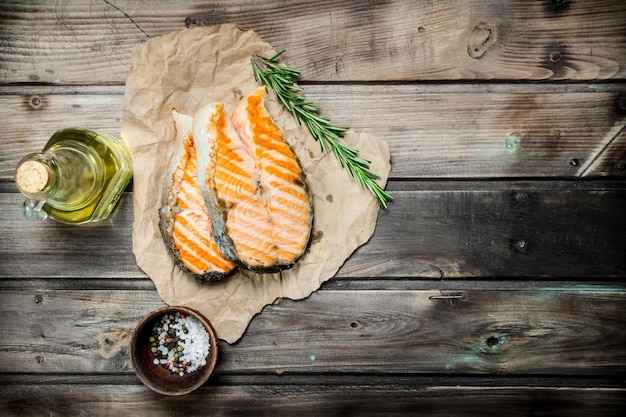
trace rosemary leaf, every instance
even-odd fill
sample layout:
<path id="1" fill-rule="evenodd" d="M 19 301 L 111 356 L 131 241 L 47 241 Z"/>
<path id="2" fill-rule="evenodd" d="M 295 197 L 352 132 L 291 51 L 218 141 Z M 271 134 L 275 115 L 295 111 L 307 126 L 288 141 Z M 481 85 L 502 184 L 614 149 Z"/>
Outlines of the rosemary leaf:
<path id="1" fill-rule="evenodd" d="M 278 59 L 286 50 L 282 50 L 270 58 L 253 55 L 251 59 L 254 74 L 257 81 L 273 90 L 286 109 L 291 112 L 299 126 L 304 125 L 319 144 L 322 152 L 326 155 L 332 152 L 335 156 L 340 166 L 346 169 L 350 177 L 355 180 L 359 185 L 372 193 L 378 200 L 381 207 L 387 208 L 387 203 L 393 200 L 392 196 L 383 190 L 376 181 L 380 177 L 369 169 L 370 161 L 358 156 L 359 150 L 350 147 L 341 141 L 348 127 L 344 127 L 331 125 L 328 116 L 318 114 L 319 107 L 305 98 L 301 87 L 297 84 L 300 74 L 299 70 L 278 65 Z"/>

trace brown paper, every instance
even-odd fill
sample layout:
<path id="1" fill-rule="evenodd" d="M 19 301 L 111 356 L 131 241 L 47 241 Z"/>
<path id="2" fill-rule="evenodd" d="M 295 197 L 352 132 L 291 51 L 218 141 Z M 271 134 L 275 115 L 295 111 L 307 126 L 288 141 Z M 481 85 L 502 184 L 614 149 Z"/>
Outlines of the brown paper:
<path id="1" fill-rule="evenodd" d="M 166 251 L 159 229 L 159 210 L 163 179 L 175 146 L 175 131 L 171 109 L 191 115 L 202 105 L 215 101 L 222 102 L 230 113 L 240 98 L 259 86 L 253 76 L 250 60 L 252 54 L 271 56 L 276 52 L 252 31 L 242 31 L 232 24 L 218 26 L 187 29 L 150 40 L 134 49 L 131 70 L 126 85 L 124 119 L 121 133 L 131 150 L 134 174 L 134 200 L 133 251 L 138 265 L 153 281 L 163 301 L 170 305 L 184 305 L 198 310 L 212 322 L 220 339 L 232 344 L 241 337 L 253 316 L 278 298 L 303 299 L 334 275 L 349 256 L 372 236 L 379 208 L 377 200 L 368 192 L 360 188 L 338 164 L 333 155 L 323 156 L 319 146 L 305 129 L 300 128 L 271 92 L 266 97 L 266 106 L 299 158 L 307 177 L 314 201 L 314 226 L 310 249 L 292 269 L 275 274 L 256 274 L 241 270 L 224 280 L 212 283 L 200 281 L 185 274 L 175 266 Z M 360 156 L 371 160 L 371 168 L 381 176 L 380 183 L 385 184 L 390 168 L 388 147 L 386 143 L 370 135 L 348 131 L 344 142 L 360 150 Z"/>

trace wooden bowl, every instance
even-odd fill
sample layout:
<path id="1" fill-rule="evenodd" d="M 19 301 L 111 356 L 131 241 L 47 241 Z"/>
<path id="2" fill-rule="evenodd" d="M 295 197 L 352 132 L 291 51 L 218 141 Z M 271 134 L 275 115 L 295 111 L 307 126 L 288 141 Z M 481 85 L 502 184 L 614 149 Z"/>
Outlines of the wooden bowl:
<path id="1" fill-rule="evenodd" d="M 150 313 L 139 322 L 132 335 L 130 346 L 130 357 L 133 368 L 137 376 L 147 387 L 156 392 L 164 395 L 173 396 L 185 395 L 195 390 L 204 384 L 213 372 L 218 356 L 218 346 L 216 334 L 210 322 L 198 312 L 190 308 L 179 306 L 170 306 L 158 309 Z M 178 312 L 194 317 L 203 324 L 209 335 L 209 351 L 205 365 L 193 372 L 185 372 L 183 376 L 175 374 L 162 366 L 153 364 L 154 358 L 149 340 L 154 325 L 158 323 L 164 315 Z"/>

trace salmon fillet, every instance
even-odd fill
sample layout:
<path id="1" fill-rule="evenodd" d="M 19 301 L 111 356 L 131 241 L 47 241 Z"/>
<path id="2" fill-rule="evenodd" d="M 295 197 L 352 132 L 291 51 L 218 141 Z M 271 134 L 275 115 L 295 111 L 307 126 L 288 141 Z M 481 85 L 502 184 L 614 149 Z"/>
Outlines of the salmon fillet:
<path id="1" fill-rule="evenodd" d="M 160 211 L 160 228 L 167 247 L 175 262 L 184 270 L 200 279 L 212 281 L 222 279 L 233 271 L 236 266 L 221 253 L 213 237 L 212 225 L 200 187 L 197 176 L 197 159 L 195 143 L 191 133 L 192 117 L 174 111 L 173 114 L 177 129 L 177 139 L 179 147 L 171 163 L 165 181 L 162 207 Z"/>
<path id="2" fill-rule="evenodd" d="M 265 88 L 259 88 L 240 102 L 233 113 L 232 119 L 228 117 L 221 104 L 212 104 L 201 109 L 194 118 L 193 133 L 196 138 L 207 138 L 197 141 L 198 152 L 209 156 L 203 166 L 203 158 L 199 158 L 198 177 L 213 224 L 215 240 L 225 256 L 241 266 L 257 272 L 276 272 L 293 266 L 306 250 L 312 229 L 313 213 L 310 193 L 298 159 L 267 111 L 263 102 Z"/>

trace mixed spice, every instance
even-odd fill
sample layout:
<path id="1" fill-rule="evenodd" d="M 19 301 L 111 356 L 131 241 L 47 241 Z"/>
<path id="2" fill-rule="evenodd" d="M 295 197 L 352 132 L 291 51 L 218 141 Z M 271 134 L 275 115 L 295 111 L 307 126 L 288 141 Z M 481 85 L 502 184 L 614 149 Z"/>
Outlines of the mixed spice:
<path id="1" fill-rule="evenodd" d="M 154 358 L 153 363 L 181 376 L 187 373 L 193 372 L 205 365 L 210 347 L 210 336 L 200 321 L 193 317 L 179 312 L 164 315 L 154 326 L 150 338 L 151 351 Z"/>

